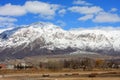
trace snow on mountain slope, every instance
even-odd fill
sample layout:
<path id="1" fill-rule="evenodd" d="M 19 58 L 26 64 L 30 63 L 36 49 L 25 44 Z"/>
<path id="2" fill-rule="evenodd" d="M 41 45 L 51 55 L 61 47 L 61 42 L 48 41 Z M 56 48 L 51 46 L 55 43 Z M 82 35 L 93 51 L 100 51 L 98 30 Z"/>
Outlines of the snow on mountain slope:
<path id="1" fill-rule="evenodd" d="M 11 26 L 10 28 L 0 29 L 0 33 L 4 32 L 4 31 L 13 29 Z"/>
<path id="2" fill-rule="evenodd" d="M 104 50 L 104 49 L 109 51 L 110 50 L 114 49 L 112 50 L 116 51 L 120 51 L 119 46 L 120 48 L 120 41 L 119 43 L 120 39 L 120 34 L 119 36 L 120 32 L 119 30 L 115 30 L 111 31 L 113 30 L 108 31 L 102 30 L 82 30 L 80 31 L 72 31 L 72 33 L 74 33 L 78 36 L 80 40 L 85 46 L 85 48 L 88 47 L 88 48 L 96 51 L 99 50 Z"/>
<path id="3" fill-rule="evenodd" d="M 84 30 L 64 30 L 61 28 L 57 26 L 50 23 L 40 22 L 39 23 L 35 23 L 28 26 L 21 27 L 10 30 L 4 31 L 4 32 L 0 34 L 0 53 L 7 53 L 16 54 L 20 52 L 21 54 L 24 53 L 24 54 L 29 52 L 34 54 L 41 51 L 41 49 L 46 49 L 52 51 L 56 49 L 63 50 L 69 48 L 76 50 L 90 51 L 95 52 L 105 53 L 109 54 L 111 53 L 113 54 L 117 52 L 119 55 L 120 49 L 120 30 Z M 9 50 L 9 52 L 6 51 Z M 43 50 L 42 54 L 44 52 Z M 51 51 L 50 53 L 52 53 Z M 48 52 L 49 54 L 49 51 Z"/>

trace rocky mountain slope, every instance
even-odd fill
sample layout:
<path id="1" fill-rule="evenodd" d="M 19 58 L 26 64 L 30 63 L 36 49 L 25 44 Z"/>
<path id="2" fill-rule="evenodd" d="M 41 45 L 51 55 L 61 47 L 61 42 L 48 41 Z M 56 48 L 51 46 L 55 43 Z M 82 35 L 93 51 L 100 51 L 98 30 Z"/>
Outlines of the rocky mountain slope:
<path id="1" fill-rule="evenodd" d="M 40 22 L 36 23 L 34 23 L 30 25 L 21 27 L 18 27 L 11 30 L 7 30 L 1 33 L 0 34 L 0 53 L 1 59 L 13 58 L 22 58 L 26 56 L 42 55 L 49 54 L 67 54 L 72 53 L 78 51 L 83 51 L 96 52 L 101 54 L 116 55 L 120 55 L 120 30 L 98 30 L 100 29 L 92 30 L 82 30 L 78 29 L 74 30 L 64 30 L 61 28 L 57 26 L 50 23 Z"/>

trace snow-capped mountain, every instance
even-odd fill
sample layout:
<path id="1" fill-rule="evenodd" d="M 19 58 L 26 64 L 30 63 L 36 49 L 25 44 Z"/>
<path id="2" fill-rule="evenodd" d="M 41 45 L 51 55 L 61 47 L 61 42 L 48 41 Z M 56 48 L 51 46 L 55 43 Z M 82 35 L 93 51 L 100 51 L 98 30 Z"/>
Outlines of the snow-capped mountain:
<path id="1" fill-rule="evenodd" d="M 1 29 L 0 27 L 0 33 L 4 32 L 4 31 L 13 29 L 13 27 L 9 27 L 11 28 L 7 28 L 3 29 L 5 28 Z"/>
<path id="2" fill-rule="evenodd" d="M 79 50 L 86 51 L 97 52 L 103 54 L 120 54 L 120 30 L 83 30 L 77 29 L 79 30 L 64 30 L 61 28 L 57 26 L 50 23 L 40 22 L 36 23 L 35 23 L 28 26 L 20 27 L 15 28 L 11 30 L 7 30 L 1 33 L 0 36 L 0 56 L 4 57 L 2 58 L 11 57 L 22 57 L 35 55 L 54 54 L 62 54 L 74 52 Z"/>

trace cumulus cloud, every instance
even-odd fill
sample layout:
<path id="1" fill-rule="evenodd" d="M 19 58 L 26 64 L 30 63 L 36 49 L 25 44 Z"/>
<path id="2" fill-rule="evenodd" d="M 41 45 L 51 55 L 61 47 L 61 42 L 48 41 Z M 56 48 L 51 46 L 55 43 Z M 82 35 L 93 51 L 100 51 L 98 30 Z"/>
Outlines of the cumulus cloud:
<path id="1" fill-rule="evenodd" d="M 87 7 L 89 6 L 82 6 L 84 7 L 78 6 L 72 6 L 74 7 L 70 7 L 69 10 L 73 12 L 76 12 L 82 14 L 93 14 L 97 13 L 101 11 L 103 11 L 103 9 L 97 6 Z"/>
<path id="2" fill-rule="evenodd" d="M 74 0 L 73 3 L 74 4 L 86 5 L 92 5 L 92 4 L 87 2 L 84 0 Z"/>
<path id="3" fill-rule="evenodd" d="M 109 13 L 103 12 L 102 12 L 97 15 L 96 16 L 93 20 L 93 22 L 102 23 L 111 22 L 115 23 L 113 22 L 120 22 L 120 16 L 119 16 L 116 14 Z"/>
<path id="4" fill-rule="evenodd" d="M 56 11 L 57 9 L 58 11 L 59 5 L 46 3 L 38 1 L 27 1 L 24 6 L 27 11 L 34 14 L 39 14 L 43 16 L 54 16 Z"/>
<path id="5" fill-rule="evenodd" d="M 17 20 L 16 18 L 8 17 L 4 17 L 0 16 L 0 27 L 9 27 L 14 26 L 14 22 L 18 21 Z"/>
<path id="6" fill-rule="evenodd" d="M 66 23 L 64 21 L 60 20 L 59 19 L 56 23 L 60 26 L 62 27 L 66 26 Z"/>
<path id="7" fill-rule="evenodd" d="M 56 12 L 56 10 L 58 10 L 60 6 L 55 4 L 51 4 L 39 1 L 25 1 L 27 2 L 23 5 L 14 5 L 10 4 L 10 3 L 3 6 L 0 6 L 0 15 L 3 16 L 21 16 L 26 14 L 27 13 L 38 14 L 44 16 L 44 15 L 47 16 L 54 16 Z"/>
<path id="8" fill-rule="evenodd" d="M 115 12 L 119 9 L 115 8 L 111 8 L 110 12 L 111 10 L 111 12 Z"/>
<path id="9" fill-rule="evenodd" d="M 93 18 L 95 16 L 91 14 L 92 15 L 86 15 L 84 16 L 79 18 L 78 20 L 83 21 L 85 21 Z"/>
<path id="10" fill-rule="evenodd" d="M 62 16 L 66 13 L 66 10 L 65 9 L 61 9 L 61 11 L 60 9 L 58 13 Z"/>
<path id="11" fill-rule="evenodd" d="M 18 20 L 12 17 L 22 16 L 28 13 L 36 14 L 42 18 L 47 19 L 52 19 L 56 14 L 57 10 L 61 9 L 60 8 L 60 5 L 47 3 L 39 1 L 26 1 L 25 4 L 21 5 L 14 5 L 10 3 L 3 5 L 0 6 L 0 26 L 11 26 L 15 24 L 13 23 L 17 21 Z M 62 12 L 61 10 L 61 13 L 64 13 L 64 11 Z M 6 17 L 9 16 L 11 17 Z"/>
<path id="12" fill-rule="evenodd" d="M 5 23 L 0 23 L 0 28 L 4 28 L 15 27 L 16 25 L 14 23 L 10 22 L 3 22 Z"/>
<path id="13" fill-rule="evenodd" d="M 72 3 L 77 4 L 85 4 L 82 6 L 74 6 L 67 9 L 70 10 L 72 12 L 78 13 L 84 16 L 78 18 L 78 20 L 83 21 L 84 21 L 90 20 L 96 23 L 113 23 L 120 22 L 120 16 L 116 13 L 115 12 L 119 9 L 115 8 L 110 8 L 112 9 L 108 11 L 110 12 L 107 12 L 102 8 L 98 6 L 90 5 L 92 6 L 87 6 L 88 2 L 87 2 L 84 0 L 76 0 Z"/>
<path id="14" fill-rule="evenodd" d="M 17 19 L 9 17 L 2 17 L 1 15 L 0 20 L 0 22 L 16 22 L 17 20 Z"/>
<path id="15" fill-rule="evenodd" d="M 0 6 L 0 15 L 3 16 L 21 16 L 27 13 L 26 12 L 26 11 L 23 6 L 17 5 L 13 5 L 9 3 L 10 4 L 3 5 L 5 6 Z"/>

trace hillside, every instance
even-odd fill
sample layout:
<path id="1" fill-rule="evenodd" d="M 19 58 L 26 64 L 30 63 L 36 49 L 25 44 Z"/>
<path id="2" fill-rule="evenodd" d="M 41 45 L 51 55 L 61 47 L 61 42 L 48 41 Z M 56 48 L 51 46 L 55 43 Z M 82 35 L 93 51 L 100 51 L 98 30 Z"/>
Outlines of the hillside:
<path id="1" fill-rule="evenodd" d="M 30 24 L 32 25 L 18 27 L 10 30 L 7 30 L 3 32 L 1 32 L 0 37 L 0 53 L 1 59 L 18 58 L 22 58 L 28 56 L 44 55 L 61 54 L 68 54 L 73 53 L 71 54 L 78 52 L 80 55 L 79 51 L 85 51 L 89 53 L 90 52 L 96 52 L 100 54 L 115 55 L 120 55 L 120 34 L 120 30 L 107 30 L 97 29 L 91 30 L 89 29 L 85 30 L 81 29 L 67 30 L 63 30 L 62 28 L 50 23 L 40 22 L 36 23 Z"/>

